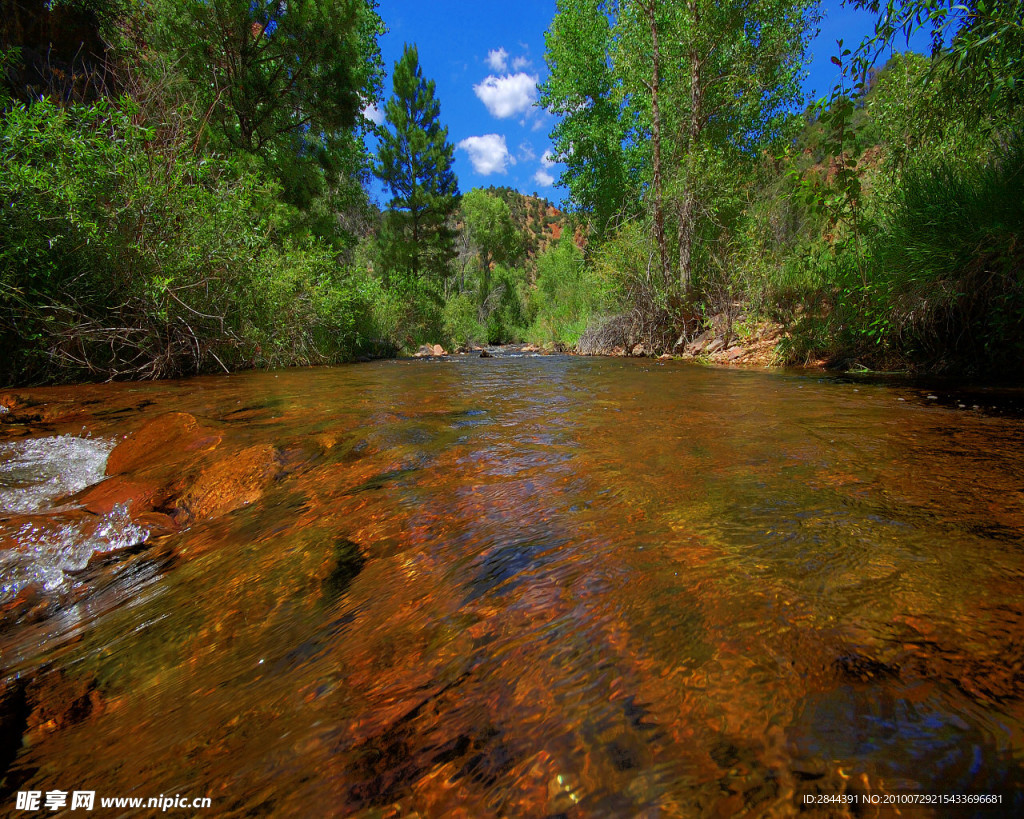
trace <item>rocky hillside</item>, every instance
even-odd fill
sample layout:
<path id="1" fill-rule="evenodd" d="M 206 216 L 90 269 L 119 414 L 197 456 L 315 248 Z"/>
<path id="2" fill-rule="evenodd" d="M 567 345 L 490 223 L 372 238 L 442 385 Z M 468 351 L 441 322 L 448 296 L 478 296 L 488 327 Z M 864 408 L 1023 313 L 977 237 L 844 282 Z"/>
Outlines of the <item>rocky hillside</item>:
<path id="1" fill-rule="evenodd" d="M 561 211 L 545 198 L 535 195 L 526 195 L 507 187 L 488 187 L 486 192 L 503 200 L 508 206 L 516 227 L 522 232 L 526 267 L 531 270 L 535 268 L 536 258 L 554 242 L 558 241 L 566 230 L 573 230 L 576 236 L 577 245 L 585 245 L 585 234 L 575 218 Z"/>

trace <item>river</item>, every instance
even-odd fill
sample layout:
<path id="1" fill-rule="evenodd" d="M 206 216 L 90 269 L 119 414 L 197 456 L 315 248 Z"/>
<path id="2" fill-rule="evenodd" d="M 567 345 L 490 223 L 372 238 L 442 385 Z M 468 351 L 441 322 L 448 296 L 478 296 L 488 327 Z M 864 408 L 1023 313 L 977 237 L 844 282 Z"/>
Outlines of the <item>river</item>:
<path id="1" fill-rule="evenodd" d="M 15 391 L 39 404 L 10 414 L 0 441 L 0 655 L 3 667 L 0 813 L 14 808 L 16 792 L 95 791 L 99 797 L 209 797 L 211 816 L 530 817 L 873 815 L 894 798 L 932 801 L 910 815 L 999 816 L 1024 810 L 1024 420 L 990 408 L 983 392 L 966 399 L 920 389 L 806 374 L 735 371 L 645 360 L 505 355 L 375 363 L 158 382 Z"/>

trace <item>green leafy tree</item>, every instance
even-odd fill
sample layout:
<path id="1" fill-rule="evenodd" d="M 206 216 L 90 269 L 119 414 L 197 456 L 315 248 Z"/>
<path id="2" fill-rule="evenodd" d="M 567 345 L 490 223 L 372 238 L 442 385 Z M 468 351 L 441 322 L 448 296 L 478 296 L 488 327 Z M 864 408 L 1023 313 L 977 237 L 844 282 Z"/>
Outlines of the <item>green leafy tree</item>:
<path id="1" fill-rule="evenodd" d="M 508 204 L 501 199 L 481 189 L 474 189 L 463 196 L 461 206 L 462 217 L 470 236 L 479 249 L 481 270 L 484 282 L 484 298 L 490 291 L 490 276 L 491 264 L 507 264 L 513 262 L 520 252 L 522 243 L 520 235 L 513 222 Z"/>
<path id="2" fill-rule="evenodd" d="M 637 202 L 647 200 L 664 285 L 672 283 L 667 231 L 671 218 L 675 217 L 679 289 L 687 294 L 693 286 L 698 251 L 707 235 L 720 232 L 732 202 L 719 194 L 741 189 L 741 172 L 755 165 L 759 155 L 789 137 L 801 99 L 800 83 L 807 44 L 817 21 L 816 0 L 769 0 L 759 3 L 721 4 L 706 0 L 675 3 L 664 0 L 560 0 L 557 15 L 547 36 L 547 58 L 552 76 L 543 88 L 542 102 L 561 119 L 551 135 L 556 149 L 568 168 L 563 177 L 577 206 L 609 223 L 617 214 L 629 215 Z"/>
<path id="3" fill-rule="evenodd" d="M 440 102 L 435 98 L 435 81 L 424 79 L 416 46 L 406 44 L 402 58 L 396 63 L 393 78 L 394 93 L 385 106 L 385 128 L 381 131 L 376 173 L 392 194 L 387 221 L 389 227 L 385 257 L 387 267 L 406 271 L 417 277 L 426 274 L 443 282 L 454 253 L 454 232 L 448 224 L 458 205 L 458 183 L 452 167 L 454 146 L 448 141 L 448 129 L 440 125 Z"/>
<path id="4" fill-rule="evenodd" d="M 365 198 L 360 184 L 368 179 L 369 164 L 362 138 L 362 106 L 380 97 L 383 69 L 376 37 L 384 30 L 373 0 L 158 0 L 139 9 L 141 64 L 164 87 L 169 73 L 190 91 L 216 147 L 257 157 L 267 172 L 281 184 L 284 201 L 304 211 L 313 211 L 318 200 L 331 199 L 329 210 L 358 203 Z"/>
<path id="5" fill-rule="evenodd" d="M 800 86 L 807 46 L 818 19 L 816 0 L 768 0 L 756 3 L 722 4 L 706 0 L 672 3 L 661 0 L 623 2 L 616 28 L 614 63 L 623 80 L 624 91 L 644 107 L 655 137 L 653 149 L 666 155 L 664 206 L 676 213 L 679 288 L 685 293 L 691 290 L 698 265 L 697 251 L 711 244 L 699 241 L 722 230 L 730 204 L 719 197 L 742 186 L 742 174 L 754 165 L 762 152 L 778 147 L 793 131 L 801 98 Z"/>
<path id="6" fill-rule="evenodd" d="M 961 113 L 970 115 L 975 124 L 989 123 L 999 125 L 1019 114 L 1024 101 L 1024 0 L 851 0 L 851 4 L 877 15 L 874 32 L 855 49 L 844 51 L 845 67 L 865 85 L 869 70 L 881 54 L 902 36 L 908 43 L 911 36 L 923 30 L 931 33 L 934 61 L 928 81 L 941 77 Z"/>
<path id="7" fill-rule="evenodd" d="M 554 154 L 567 166 L 559 182 L 568 188 L 572 207 L 590 217 L 597 236 L 602 235 L 620 212 L 636 207 L 641 178 L 644 132 L 633 111 L 625 105 L 621 93 L 621 78 L 615 71 L 609 59 L 613 36 L 609 5 L 603 0 L 558 0 L 557 12 L 545 37 L 549 77 L 541 86 L 540 104 L 559 119 L 551 133 Z"/>

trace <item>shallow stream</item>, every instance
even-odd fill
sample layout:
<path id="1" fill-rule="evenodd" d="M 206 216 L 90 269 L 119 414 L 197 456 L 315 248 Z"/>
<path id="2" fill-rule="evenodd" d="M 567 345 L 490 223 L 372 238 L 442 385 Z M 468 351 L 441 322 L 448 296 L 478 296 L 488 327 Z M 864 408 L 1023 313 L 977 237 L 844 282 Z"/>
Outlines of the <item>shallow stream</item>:
<path id="1" fill-rule="evenodd" d="M 95 790 L 98 796 L 208 795 L 215 816 L 583 817 L 861 814 L 872 795 L 998 795 L 1000 807 L 933 805 L 910 815 L 1000 816 L 1024 810 L 1024 420 L 923 390 L 798 374 L 731 371 L 641 360 L 507 356 L 376 363 L 163 382 L 26 391 L 34 400 L 77 408 L 5 426 L 0 442 L 0 656 L 3 680 L 1 813 L 14 806 L 15 791 Z M 167 413 L 185 413 L 206 430 L 208 451 L 271 452 L 266 479 L 235 503 L 194 500 L 186 518 L 154 503 L 164 525 L 127 503 L 84 516 L 79 491 L 102 478 L 105 459 L 116 443 Z M 845 795 L 846 806 L 818 799 Z"/>

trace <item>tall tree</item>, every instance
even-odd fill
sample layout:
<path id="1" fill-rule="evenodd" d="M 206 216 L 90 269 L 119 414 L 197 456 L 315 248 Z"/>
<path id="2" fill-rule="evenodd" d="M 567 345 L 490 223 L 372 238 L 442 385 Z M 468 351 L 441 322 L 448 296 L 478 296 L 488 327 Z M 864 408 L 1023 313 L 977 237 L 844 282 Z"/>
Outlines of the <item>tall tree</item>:
<path id="1" fill-rule="evenodd" d="M 484 299 L 490 292 L 490 269 L 492 263 L 503 264 L 511 262 L 520 251 L 521 239 L 512 219 L 510 210 L 506 202 L 482 189 L 475 188 L 462 197 L 461 212 L 465 226 L 479 250 L 481 270 L 484 281 Z"/>
<path id="2" fill-rule="evenodd" d="M 721 216 L 716 201 L 720 191 L 734 190 L 742 181 L 736 176 L 787 135 L 801 102 L 800 84 L 808 43 L 817 23 L 817 0 L 753 0 L 724 4 L 709 0 L 686 0 L 680 4 L 659 0 L 626 0 L 617 27 L 617 70 L 621 71 L 626 92 L 645 101 L 668 146 L 656 142 L 654 149 L 670 147 L 673 173 L 666 181 L 665 199 L 675 209 L 679 287 L 685 294 L 693 288 L 697 246 L 702 224 L 714 224 Z M 660 89 L 660 111 L 653 89 Z M 653 64 L 647 53 L 657 57 Z"/>
<path id="3" fill-rule="evenodd" d="M 671 275 L 664 221 L 663 200 L 662 142 L 661 91 L 661 69 L 662 53 L 659 41 L 658 8 L 657 0 L 636 0 L 636 4 L 642 13 L 648 28 L 650 39 L 651 68 L 649 81 L 645 80 L 644 85 L 650 97 L 651 115 L 652 180 L 653 194 L 652 204 L 655 239 L 658 247 L 663 278 L 667 285 Z"/>
<path id="4" fill-rule="evenodd" d="M 458 204 L 458 182 L 452 167 L 454 147 L 448 140 L 448 129 L 440 125 L 440 102 L 435 98 L 435 81 L 424 79 L 416 46 L 405 44 L 402 58 L 395 65 L 393 80 L 394 93 L 385 106 L 385 128 L 381 131 L 376 173 L 392 194 L 387 217 L 390 228 L 390 252 L 386 254 L 396 266 L 403 268 L 417 277 L 425 273 L 443 279 L 454 252 L 454 233 L 448 222 Z"/>
<path id="5" fill-rule="evenodd" d="M 643 145 L 646 134 L 634 114 L 624 103 L 621 93 L 622 80 L 611 63 L 613 11 L 606 0 L 558 0 L 557 12 L 545 37 L 549 77 L 541 86 L 540 104 L 559 119 L 551 133 L 554 155 L 567 166 L 559 182 L 568 188 L 573 208 L 589 217 L 597 235 L 602 234 L 623 210 L 636 209 L 643 165 Z"/>
<path id="6" fill-rule="evenodd" d="M 342 189 L 358 199 L 369 164 L 362 137 L 362 106 L 379 99 L 384 71 L 376 38 L 384 30 L 373 0 L 155 0 L 138 8 L 145 23 L 138 35 L 147 57 L 139 63 L 147 70 L 176 74 L 193 93 L 216 147 L 255 156 L 281 185 L 286 202 L 308 211 L 319 198 Z"/>
<path id="7" fill-rule="evenodd" d="M 562 178 L 579 208 L 592 214 L 609 207 L 628 213 L 646 190 L 664 282 L 671 274 L 666 223 L 675 218 L 679 289 L 687 294 L 692 289 L 701 229 L 716 223 L 721 215 L 721 191 L 736 191 L 742 182 L 736 175 L 784 137 L 801 101 L 800 82 L 807 44 L 817 22 L 817 0 L 746 0 L 724 4 L 711 0 L 559 0 L 557 13 L 547 37 L 547 56 L 551 77 L 542 89 L 542 101 L 560 120 L 551 134 L 555 147 L 568 168 Z"/>

